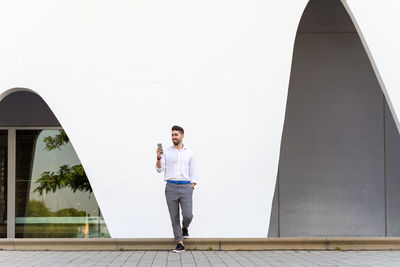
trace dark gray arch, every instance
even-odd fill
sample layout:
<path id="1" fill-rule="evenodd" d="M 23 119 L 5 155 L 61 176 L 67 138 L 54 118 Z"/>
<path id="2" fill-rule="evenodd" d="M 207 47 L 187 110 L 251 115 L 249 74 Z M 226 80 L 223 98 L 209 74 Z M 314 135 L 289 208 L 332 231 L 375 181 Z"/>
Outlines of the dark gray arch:
<path id="1" fill-rule="evenodd" d="M 24 89 L 18 90 L 18 89 L 4 97 L 0 102 L 0 127 L 60 127 L 61 125 L 49 107 L 39 95 L 30 91 Z"/>
<path id="2" fill-rule="evenodd" d="M 311 0 L 305 10 L 299 25 L 295 43 L 279 164 L 279 169 L 270 222 L 269 236 L 295 237 L 300 236 L 400 236 L 400 230 L 400 185 L 400 137 L 369 59 L 350 17 L 339 0 Z"/>

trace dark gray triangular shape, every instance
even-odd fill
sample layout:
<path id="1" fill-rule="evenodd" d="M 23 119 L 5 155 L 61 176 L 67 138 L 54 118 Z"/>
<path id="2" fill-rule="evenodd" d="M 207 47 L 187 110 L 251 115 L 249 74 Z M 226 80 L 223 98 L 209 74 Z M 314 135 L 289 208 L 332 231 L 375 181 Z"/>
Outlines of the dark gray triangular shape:
<path id="1" fill-rule="evenodd" d="M 279 195 L 274 197 L 271 220 L 270 236 L 277 236 L 276 230 L 279 229 L 279 235 L 283 237 L 310 236 L 375 236 L 396 235 L 400 234 L 400 227 L 398 227 L 400 198 L 396 193 L 400 188 L 400 169 L 397 163 L 400 158 L 400 137 L 388 110 L 382 91 L 365 50 L 348 14 L 339 0 L 311 0 L 303 14 L 296 38 L 281 147 L 279 166 Z"/>

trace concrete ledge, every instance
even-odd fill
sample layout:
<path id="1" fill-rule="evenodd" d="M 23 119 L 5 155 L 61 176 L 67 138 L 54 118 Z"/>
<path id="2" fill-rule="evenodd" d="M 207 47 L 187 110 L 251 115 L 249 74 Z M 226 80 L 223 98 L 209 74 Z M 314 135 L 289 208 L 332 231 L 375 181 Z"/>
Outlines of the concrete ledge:
<path id="1" fill-rule="evenodd" d="M 155 239 L 115 239 L 117 246 L 117 250 L 170 250 L 176 246 L 176 244 L 173 239 L 159 238 Z M 204 238 L 192 238 L 184 240 L 185 248 L 191 250 L 221 250 L 220 239 Z"/>
<path id="2" fill-rule="evenodd" d="M 0 250 L 15 250 L 15 244 L 13 239 L 0 239 Z"/>
<path id="3" fill-rule="evenodd" d="M 239 238 L 227 238 L 221 239 L 221 250 L 285 250 L 327 250 L 326 238 L 322 237 L 323 238 L 251 238 L 247 239 Z"/>
<path id="4" fill-rule="evenodd" d="M 400 250 L 400 238 L 394 237 L 331 237 L 299 238 L 294 238 L 192 238 L 185 240 L 185 247 L 189 250 Z M 169 238 L 154 238 L 116 239 L 112 238 L 106 239 L 35 239 L 0 239 L 0 250 L 54 250 L 73 251 L 106 250 L 110 251 L 127 250 L 170 250 L 175 247 L 175 242 Z"/>
<path id="5" fill-rule="evenodd" d="M 55 239 L 27 238 L 25 239 L 12 239 L 14 244 L 14 250 L 50 250 L 55 251 L 60 250 L 75 251 L 79 250 L 83 251 L 94 250 L 116 250 L 116 243 L 114 239 L 104 238 L 106 239 L 71 239 L 65 238 Z M 1 245 L 3 241 L 0 241 L 0 247 Z"/>
<path id="6" fill-rule="evenodd" d="M 144 250 L 144 248 L 146 248 L 145 250 L 168 250 L 172 248 L 174 248 L 174 244 L 175 244 L 173 239 L 163 238 L 153 238 L 149 239 L 143 238 L 128 238 L 126 239 L 115 239 L 116 243 L 116 249 L 119 250 Z"/>
<path id="7" fill-rule="evenodd" d="M 330 250 L 400 250 L 400 238 L 396 237 L 377 237 L 371 238 L 367 237 L 347 238 L 349 237 L 338 238 L 329 237 L 327 240 L 327 249 Z"/>

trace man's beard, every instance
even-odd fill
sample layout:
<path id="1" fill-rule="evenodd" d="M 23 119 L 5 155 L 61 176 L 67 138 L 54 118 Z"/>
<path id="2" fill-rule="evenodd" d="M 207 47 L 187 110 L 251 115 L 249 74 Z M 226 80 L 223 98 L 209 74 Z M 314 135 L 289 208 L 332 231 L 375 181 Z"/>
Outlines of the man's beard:
<path id="1" fill-rule="evenodd" d="M 178 140 L 174 141 L 173 139 L 173 144 L 175 145 L 179 145 L 181 142 L 181 140 Z"/>

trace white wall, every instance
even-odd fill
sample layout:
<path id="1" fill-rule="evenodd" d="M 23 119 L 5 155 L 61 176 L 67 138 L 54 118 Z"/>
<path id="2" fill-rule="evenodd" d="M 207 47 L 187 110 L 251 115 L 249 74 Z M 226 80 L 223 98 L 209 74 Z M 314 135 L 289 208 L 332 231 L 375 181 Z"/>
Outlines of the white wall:
<path id="1" fill-rule="evenodd" d="M 114 1 L 65 0 L 15 1 L 4 1 L 0 10 L 0 87 L 3 91 L 15 87 L 27 87 L 39 93 L 50 106 L 68 134 L 85 168 L 112 237 L 173 237 L 165 201 L 162 176 L 154 170 L 156 143 L 170 144 L 170 128 L 174 123 L 183 126 L 186 132 L 185 144 L 194 150 L 197 156 L 200 174 L 199 184 L 194 193 L 194 218 L 191 230 L 192 237 L 266 237 L 276 176 L 293 46 L 296 30 L 307 0 L 195 1 L 180 0 Z"/>
<path id="2" fill-rule="evenodd" d="M 342 0 L 342 1 L 352 18 L 355 24 L 369 56 L 374 69 L 387 100 L 398 129 L 400 129 L 400 125 L 398 115 L 400 111 L 400 77 L 399 73 L 400 51 L 400 17 L 399 19 L 400 3 L 398 0 L 386 0 L 382 1 L 366 0 Z"/>

